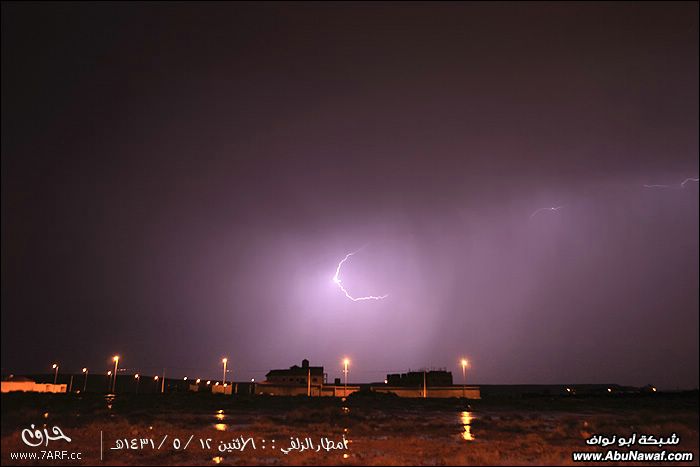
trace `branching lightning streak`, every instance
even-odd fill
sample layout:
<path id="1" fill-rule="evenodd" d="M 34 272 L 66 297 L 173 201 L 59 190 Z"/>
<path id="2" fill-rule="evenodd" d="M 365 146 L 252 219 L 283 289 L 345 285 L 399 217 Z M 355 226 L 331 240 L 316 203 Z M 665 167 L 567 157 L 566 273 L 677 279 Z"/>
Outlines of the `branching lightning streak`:
<path id="1" fill-rule="evenodd" d="M 531 219 L 540 212 L 543 211 L 547 210 L 552 211 L 557 211 L 565 206 L 558 206 L 556 207 L 548 207 L 540 208 L 535 211 L 530 215 L 530 219 Z"/>
<path id="2" fill-rule="evenodd" d="M 340 275 L 340 271 L 343 264 L 352 256 L 359 252 L 359 250 L 349 253 L 338 263 L 335 274 L 332 280 L 340 289 L 345 295 L 349 299 L 353 301 L 376 300 L 381 300 L 387 298 L 388 294 L 380 296 L 375 296 L 353 297 L 349 293 L 344 287 L 341 282 Z"/>

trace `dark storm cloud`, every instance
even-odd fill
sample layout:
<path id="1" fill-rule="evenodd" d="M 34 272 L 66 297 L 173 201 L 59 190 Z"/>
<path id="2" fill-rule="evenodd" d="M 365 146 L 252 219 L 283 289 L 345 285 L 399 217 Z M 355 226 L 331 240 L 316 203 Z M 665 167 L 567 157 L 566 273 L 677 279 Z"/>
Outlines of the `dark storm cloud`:
<path id="1" fill-rule="evenodd" d="M 229 354 L 238 378 L 259 377 L 271 367 L 285 367 L 306 357 L 336 373 L 345 354 L 351 358 L 356 379 L 383 380 L 383 372 L 427 365 L 455 367 L 462 354 L 474 361 L 470 377 L 479 382 L 603 382 L 698 387 L 698 187 L 691 182 L 682 190 L 648 190 L 643 184 L 675 184 L 698 173 L 698 44 L 697 3 L 656 3 L 325 5 L 128 4 L 2 4 L 2 371 L 36 371 L 58 358 L 66 367 L 107 366 L 114 351 L 124 355 L 124 364 L 148 371 L 168 365 L 175 374 L 216 373 L 220 356 Z M 390 294 L 386 301 L 354 303 L 346 299 L 331 280 L 339 259 L 365 245 L 343 270 L 343 284 L 359 294 Z M 537 208 L 564 205 L 563 209 L 528 218 Z"/>

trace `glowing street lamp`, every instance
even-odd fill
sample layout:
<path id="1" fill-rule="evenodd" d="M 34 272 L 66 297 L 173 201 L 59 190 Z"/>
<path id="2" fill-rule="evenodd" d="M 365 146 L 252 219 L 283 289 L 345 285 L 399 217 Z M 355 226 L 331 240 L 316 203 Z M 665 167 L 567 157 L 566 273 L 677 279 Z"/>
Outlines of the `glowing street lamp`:
<path id="1" fill-rule="evenodd" d="M 223 358 L 222 359 L 223 369 L 223 373 L 222 384 L 225 384 L 226 382 L 226 368 L 228 359 L 225 357 Z"/>
<path id="2" fill-rule="evenodd" d="M 140 383 L 140 376 L 138 373 L 134 375 L 134 377 L 136 381 L 136 394 L 138 394 L 139 387 Z"/>
<path id="3" fill-rule="evenodd" d="M 343 360 L 344 368 L 344 397 L 347 397 L 347 384 L 348 372 L 348 368 L 350 361 L 347 357 Z"/>
<path id="4" fill-rule="evenodd" d="M 466 368 L 469 364 L 468 360 L 462 358 L 461 363 L 463 375 L 462 396 L 462 398 L 465 398 L 465 394 L 466 376 Z"/>
<path id="5" fill-rule="evenodd" d="M 87 379 L 88 375 L 88 368 L 84 367 L 82 370 L 82 371 L 85 375 L 84 380 L 84 387 L 83 392 L 86 392 Z"/>
<path id="6" fill-rule="evenodd" d="M 201 381 L 201 379 L 199 378 L 196 379 L 196 384 L 199 385 Z"/>
<path id="7" fill-rule="evenodd" d="M 117 379 L 118 365 L 120 357 L 116 354 L 113 358 L 114 364 L 114 373 L 112 391 L 114 393 L 116 393 L 116 383 Z"/>
<path id="8" fill-rule="evenodd" d="M 55 384 L 57 384 L 57 377 L 59 365 L 56 363 L 54 363 L 51 368 L 55 370 L 54 383 Z"/>

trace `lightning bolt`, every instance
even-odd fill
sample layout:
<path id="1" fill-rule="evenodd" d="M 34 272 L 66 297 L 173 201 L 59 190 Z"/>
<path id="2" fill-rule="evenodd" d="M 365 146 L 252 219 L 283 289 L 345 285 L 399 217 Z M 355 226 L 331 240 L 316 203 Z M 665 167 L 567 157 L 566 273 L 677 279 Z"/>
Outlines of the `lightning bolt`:
<path id="1" fill-rule="evenodd" d="M 355 297 L 351 296 L 347 290 L 343 287 L 340 277 L 340 272 L 343 264 L 352 256 L 359 252 L 359 250 L 349 253 L 338 263 L 334 277 L 332 279 L 335 284 L 337 284 L 340 289 L 345 295 L 349 299 L 353 301 L 376 300 L 381 300 L 387 298 L 388 294 L 380 296 L 373 296 Z"/>
<path id="2" fill-rule="evenodd" d="M 540 212 L 543 211 L 547 210 L 552 211 L 557 211 L 565 206 L 558 206 L 556 207 L 546 207 L 540 208 L 535 211 L 530 215 L 530 219 L 531 219 Z"/>
<path id="3" fill-rule="evenodd" d="M 680 184 L 683 189 L 688 181 L 699 182 L 700 180 L 700 178 L 687 178 Z"/>
<path id="4" fill-rule="evenodd" d="M 685 188 L 686 183 L 689 182 L 696 182 L 700 181 L 700 178 L 695 178 L 689 177 L 682 181 L 678 186 L 674 185 L 654 184 L 644 184 L 643 187 L 648 188 Z"/>

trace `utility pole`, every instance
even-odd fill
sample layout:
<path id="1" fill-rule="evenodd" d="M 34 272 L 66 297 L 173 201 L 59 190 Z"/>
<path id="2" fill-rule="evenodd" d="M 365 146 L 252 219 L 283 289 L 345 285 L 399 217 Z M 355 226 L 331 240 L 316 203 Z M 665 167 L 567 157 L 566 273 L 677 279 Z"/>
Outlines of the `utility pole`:
<path id="1" fill-rule="evenodd" d="M 119 356 L 115 355 L 113 358 L 114 364 L 114 372 L 113 379 L 112 394 L 116 394 L 117 373 L 118 371 Z"/>
<path id="2" fill-rule="evenodd" d="M 307 397 L 310 397 L 311 395 L 311 382 L 310 367 L 308 367 L 307 370 Z"/>

